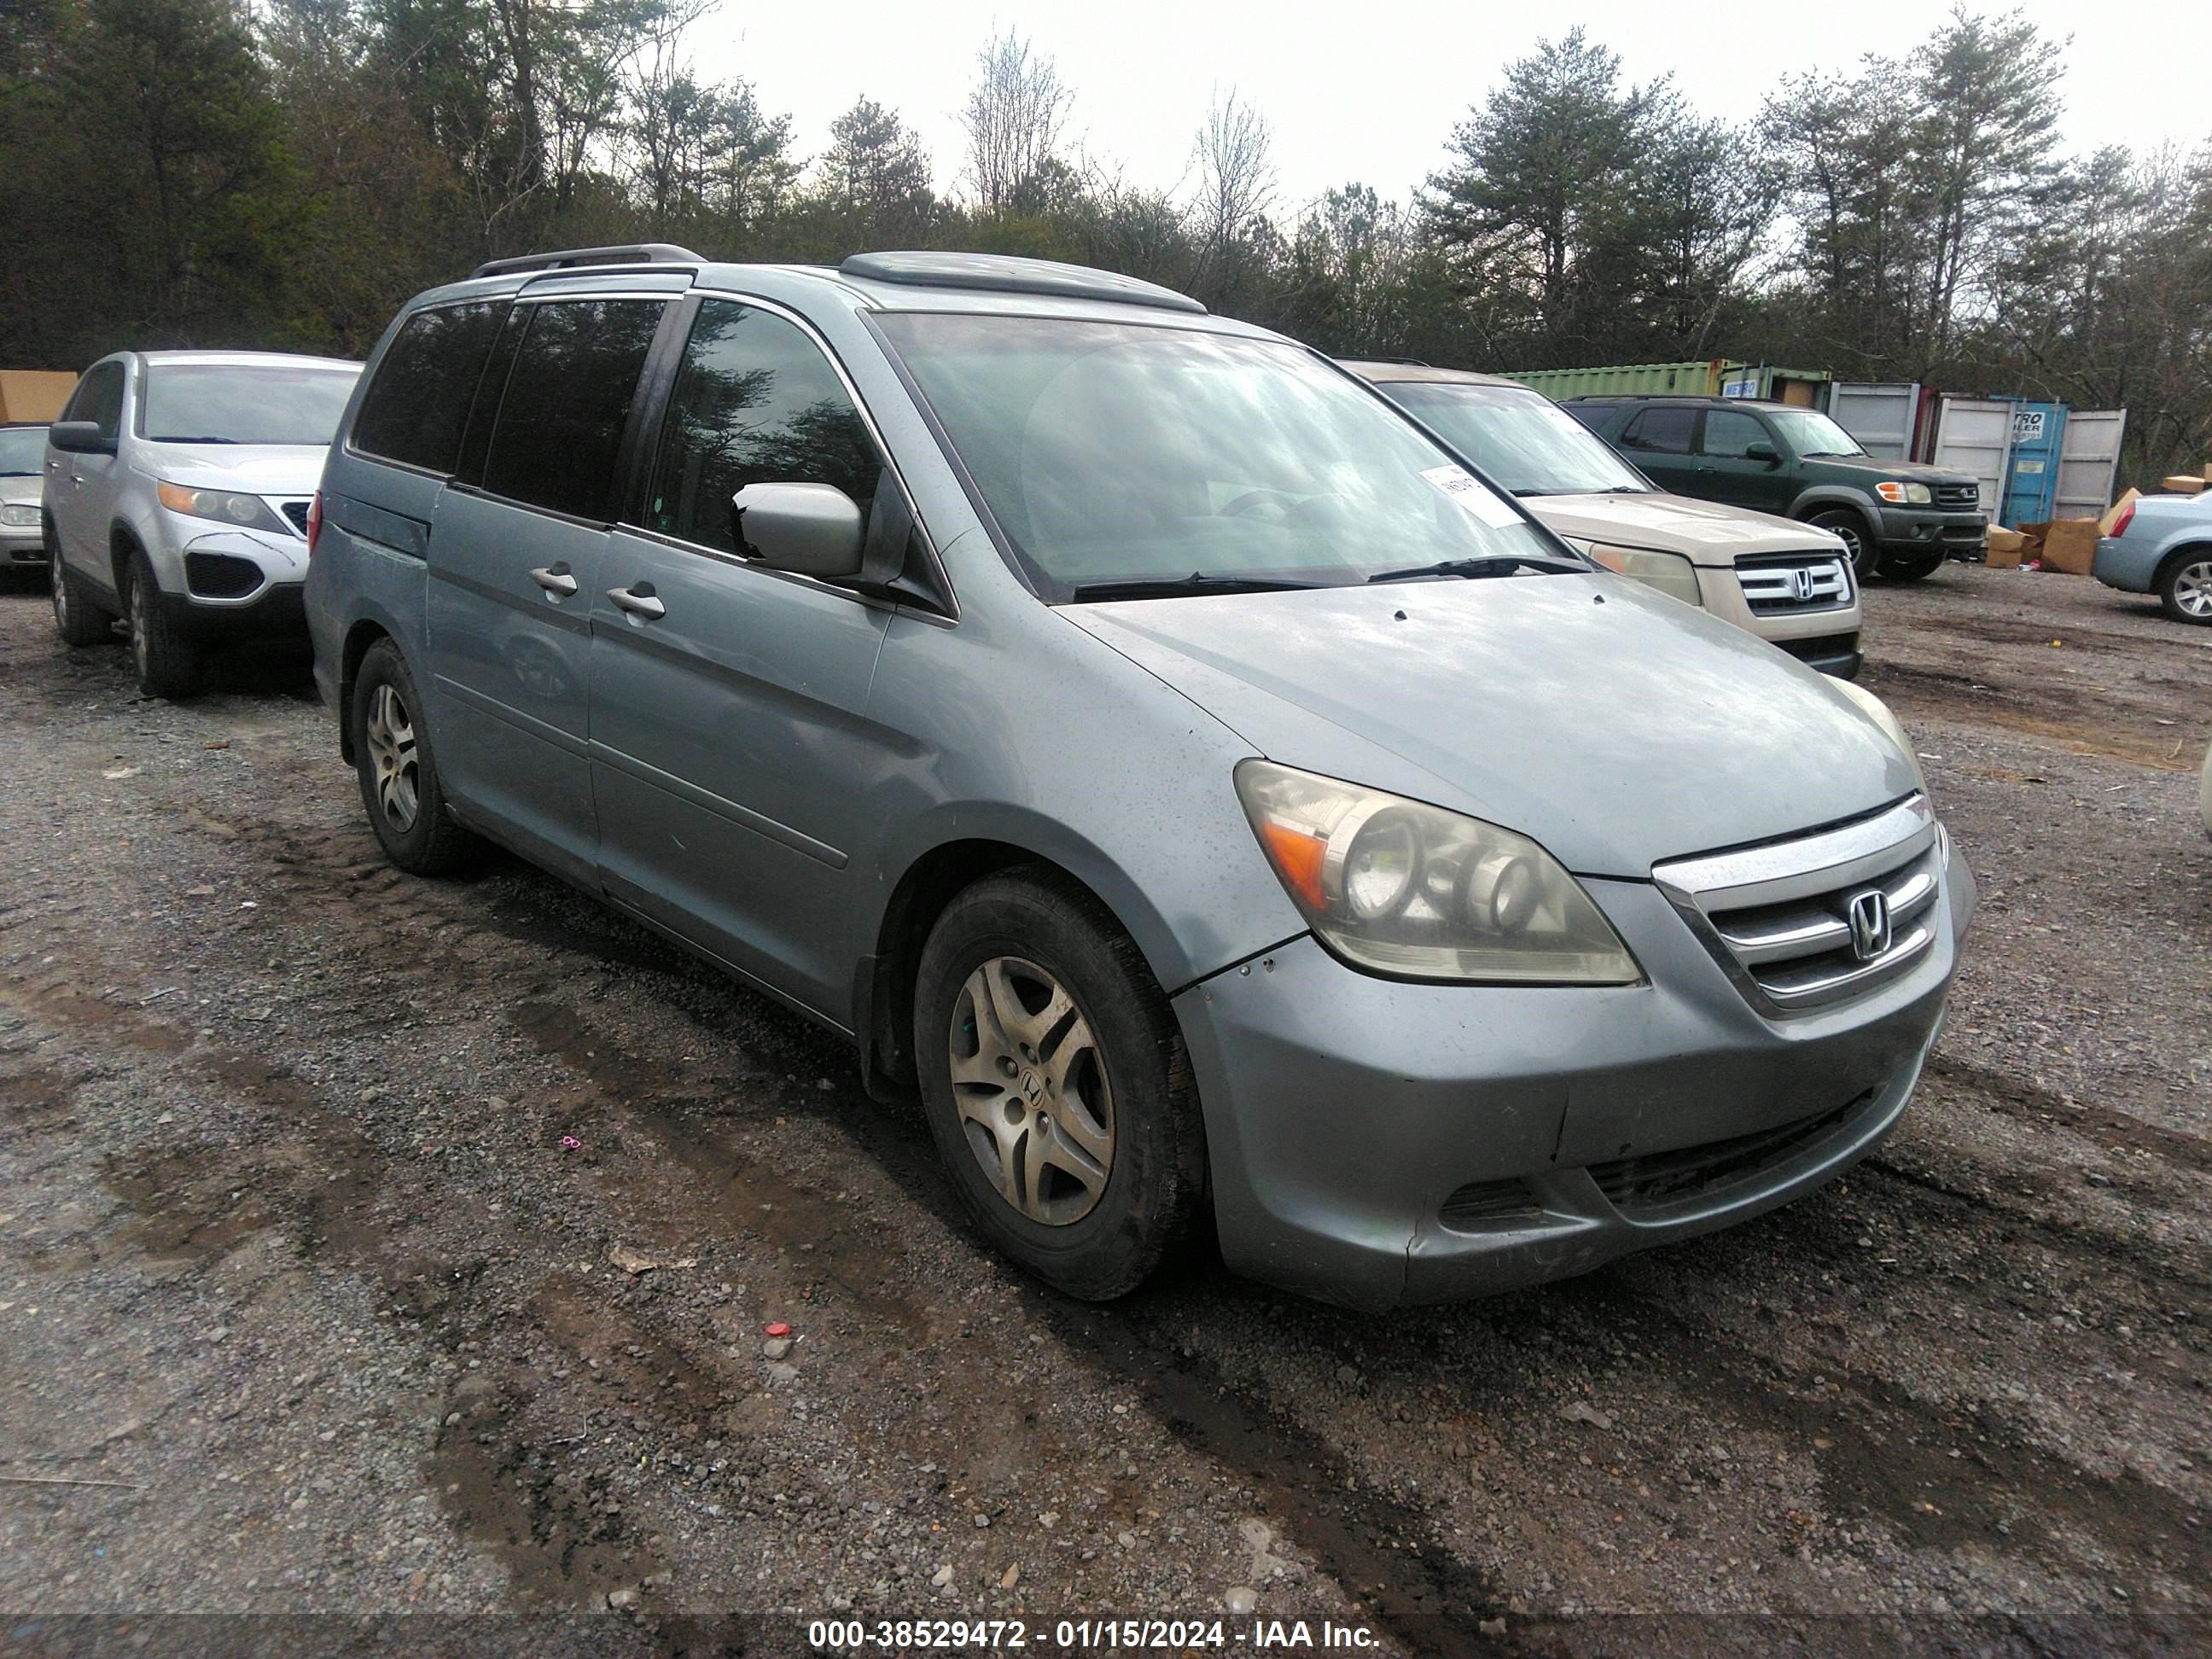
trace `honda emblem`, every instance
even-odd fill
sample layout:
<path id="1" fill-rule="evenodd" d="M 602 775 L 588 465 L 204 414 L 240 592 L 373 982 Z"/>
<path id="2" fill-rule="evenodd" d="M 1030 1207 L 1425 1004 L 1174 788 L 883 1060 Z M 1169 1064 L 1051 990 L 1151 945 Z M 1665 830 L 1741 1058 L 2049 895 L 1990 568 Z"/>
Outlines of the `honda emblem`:
<path id="1" fill-rule="evenodd" d="M 1800 604 L 1808 602 L 1814 598 L 1815 581 L 1814 570 L 1808 567 L 1800 567 L 1794 570 L 1794 587 L 1796 599 Z"/>
<path id="2" fill-rule="evenodd" d="M 1848 915 L 1852 946 L 1856 957 L 1862 962 L 1872 961 L 1889 951 L 1893 939 L 1893 929 L 1887 894 L 1879 888 L 1866 890 L 1852 896 L 1849 903 Z"/>

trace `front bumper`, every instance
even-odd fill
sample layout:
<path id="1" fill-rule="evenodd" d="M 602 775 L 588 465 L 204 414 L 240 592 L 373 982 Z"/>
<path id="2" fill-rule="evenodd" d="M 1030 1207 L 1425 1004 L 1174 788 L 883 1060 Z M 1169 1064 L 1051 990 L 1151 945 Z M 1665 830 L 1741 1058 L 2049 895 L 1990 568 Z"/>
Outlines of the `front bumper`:
<path id="1" fill-rule="evenodd" d="M 1949 511 L 1929 507 L 1890 506 L 1882 507 L 1879 529 L 1881 547 L 1887 551 L 1925 551 L 1940 548 L 1949 556 L 1971 557 L 1986 556 L 1988 518 L 1980 509 Z"/>
<path id="2" fill-rule="evenodd" d="M 48 561 L 40 527 L 34 526 L 27 527 L 0 527 L 0 563 L 20 565 L 27 564 L 45 565 Z"/>
<path id="3" fill-rule="evenodd" d="M 2092 574 L 2100 583 L 2127 592 L 2147 593 L 2152 592 L 2164 549 L 2153 541 L 2139 538 L 2131 544 L 2125 538 L 2106 538 L 2100 539 L 2093 559 Z"/>
<path id="4" fill-rule="evenodd" d="M 216 605 L 185 595 L 163 592 L 161 602 L 176 626 L 195 641 L 208 644 L 274 643 L 307 647 L 309 643 L 300 582 L 267 585 L 247 600 Z"/>
<path id="5" fill-rule="evenodd" d="M 1204 1103 L 1218 1237 L 1229 1264 L 1253 1278 L 1365 1309 L 1462 1298 L 1579 1273 L 1627 1252 L 1744 1220 L 1821 1185 L 1879 1144 L 1902 1114 L 1938 1030 L 1960 936 L 1975 905 L 1972 878 L 1954 852 L 1946 872 L 1936 943 L 1911 972 L 1859 1001 L 1783 1020 L 1756 1012 L 1654 886 L 1630 881 L 1584 882 L 1645 969 L 1648 983 L 1620 988 L 1490 988 L 1390 982 L 1348 969 L 1308 936 L 1188 988 L 1175 1000 Z"/>

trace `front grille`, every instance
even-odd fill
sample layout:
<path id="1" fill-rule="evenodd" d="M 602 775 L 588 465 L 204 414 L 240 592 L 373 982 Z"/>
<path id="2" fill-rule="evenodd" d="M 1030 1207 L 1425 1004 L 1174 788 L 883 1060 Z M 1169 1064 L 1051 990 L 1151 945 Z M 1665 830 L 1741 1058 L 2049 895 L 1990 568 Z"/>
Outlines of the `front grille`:
<path id="1" fill-rule="evenodd" d="M 1846 560 L 1838 556 L 1759 556 L 1738 560 L 1735 571 L 1750 611 L 1759 616 L 1784 616 L 1845 608 L 1852 602 L 1852 588 Z"/>
<path id="2" fill-rule="evenodd" d="M 191 593 L 204 598 L 226 599 L 242 598 L 254 592 L 265 580 L 262 568 L 252 561 L 234 556 L 194 551 L 185 555 L 187 585 Z"/>
<path id="3" fill-rule="evenodd" d="M 283 501 L 280 507 L 283 515 L 303 538 L 307 535 L 310 502 L 306 500 Z"/>
<path id="4" fill-rule="evenodd" d="M 1870 818 L 1801 839 L 1657 866 L 1653 878 L 1752 999 L 1781 1015 L 1806 1012 L 1869 994 L 1906 970 L 1934 944 L 1941 876 L 1942 834 L 1925 797 L 1917 796 Z"/>
<path id="5" fill-rule="evenodd" d="M 1871 1089 L 1838 1109 L 1765 1131 L 1689 1147 L 1588 1166 L 1588 1171 L 1607 1200 L 1623 1213 L 1634 1216 L 1706 1198 L 1778 1167 L 1841 1130 L 1873 1103 L 1876 1095 Z"/>
<path id="6" fill-rule="evenodd" d="M 1468 1232 L 1533 1220 L 1541 1214 L 1541 1206 L 1530 1189 L 1519 1179 L 1510 1178 L 1469 1183 L 1455 1189 L 1444 1201 L 1439 1211 L 1440 1224 L 1452 1231 Z"/>
<path id="7" fill-rule="evenodd" d="M 1961 510 L 1978 507 L 1981 504 L 1979 485 L 1975 483 L 1936 484 L 1931 489 L 1936 506 L 1954 510 Z"/>

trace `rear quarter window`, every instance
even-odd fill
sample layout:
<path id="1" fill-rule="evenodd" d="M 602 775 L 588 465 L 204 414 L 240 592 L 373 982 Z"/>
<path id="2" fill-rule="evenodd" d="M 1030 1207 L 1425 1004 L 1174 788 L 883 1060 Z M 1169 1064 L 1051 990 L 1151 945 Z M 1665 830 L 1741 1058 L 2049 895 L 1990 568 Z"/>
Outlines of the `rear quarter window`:
<path id="1" fill-rule="evenodd" d="M 351 447 L 363 454 L 442 473 L 454 471 L 471 407 L 484 365 L 508 305 L 503 300 L 423 310 L 407 320 L 375 369 L 351 434 Z"/>

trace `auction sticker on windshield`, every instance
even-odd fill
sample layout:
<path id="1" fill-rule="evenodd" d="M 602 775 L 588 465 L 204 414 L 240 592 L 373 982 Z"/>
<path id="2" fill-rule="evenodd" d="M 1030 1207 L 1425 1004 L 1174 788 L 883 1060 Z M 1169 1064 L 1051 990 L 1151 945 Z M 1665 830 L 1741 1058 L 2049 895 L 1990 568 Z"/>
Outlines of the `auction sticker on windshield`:
<path id="1" fill-rule="evenodd" d="M 1522 521 L 1513 508 L 1479 480 L 1455 464 L 1424 470 L 1419 475 L 1480 520 L 1493 528 L 1508 528 Z"/>

